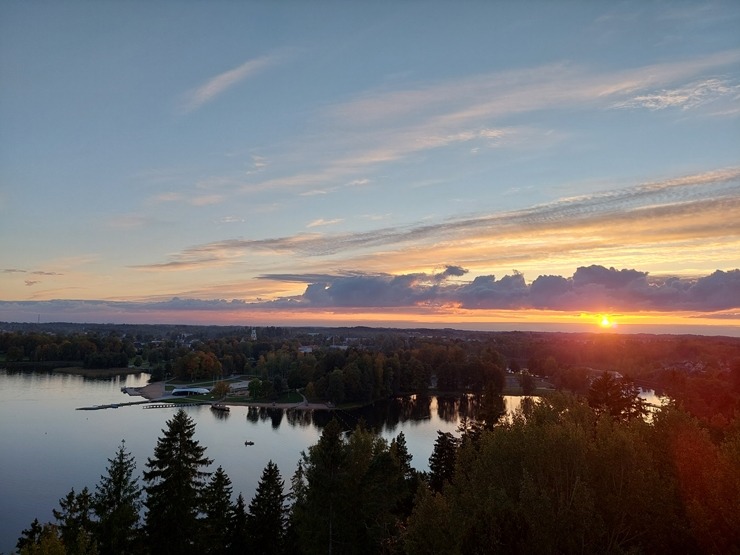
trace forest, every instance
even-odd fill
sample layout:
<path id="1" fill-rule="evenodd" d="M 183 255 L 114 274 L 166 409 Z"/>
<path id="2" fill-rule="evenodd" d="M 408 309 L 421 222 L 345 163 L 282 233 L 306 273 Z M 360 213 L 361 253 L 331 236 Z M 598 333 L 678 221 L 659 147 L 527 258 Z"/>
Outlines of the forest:
<path id="1" fill-rule="evenodd" d="M 223 554 L 251 552 L 277 554 L 344 553 L 348 554 L 611 553 L 735 553 L 740 545 L 740 427 L 737 417 L 721 437 L 714 437 L 700 421 L 674 402 L 649 413 L 630 384 L 605 373 L 594 380 L 585 397 L 559 391 L 539 400 L 530 399 L 509 419 L 497 411 L 480 411 L 476 417 L 463 419 L 456 434 L 438 432 L 427 473 L 415 470 L 402 433 L 389 442 L 361 425 L 345 431 L 335 419 L 325 426 L 317 443 L 304 452 L 287 482 L 275 464 L 269 461 L 248 504 L 241 492 L 234 496 L 229 478 L 198 442 L 195 424 L 182 409 L 169 420 L 139 476 L 135 462 L 123 442 L 110 460 L 107 471 L 93 488 L 72 489 L 53 511 L 55 522 L 32 522 L 17 539 L 18 554 Z M 491 398 L 481 406 L 496 406 Z"/>
<path id="2" fill-rule="evenodd" d="M 16 551 L 21 554 L 269 553 L 292 554 L 334 553 L 443 554 L 526 553 L 739 553 L 740 537 L 740 344 L 736 338 L 681 336 L 622 336 L 611 334 L 566 334 L 442 332 L 373 330 L 274 330 L 254 341 L 246 330 L 204 336 L 177 334 L 149 337 L 111 332 L 44 334 L 14 330 L 0 334 L 0 357 L 31 360 L 53 343 L 61 353 L 87 341 L 100 353 L 122 351 L 145 367 L 187 373 L 188 361 L 206 354 L 213 367 L 198 365 L 198 371 L 250 373 L 277 387 L 296 387 L 370 402 L 380 396 L 449 391 L 470 395 L 478 409 L 462 419 L 456 434 L 438 432 L 426 473 L 417 470 L 401 434 L 389 442 L 361 424 L 349 431 L 333 420 L 323 428 L 320 440 L 303 454 L 296 469 L 280 469 L 268 462 L 255 492 L 232 492 L 230 479 L 199 443 L 194 423 L 183 410 L 174 414 L 146 462 L 135 461 L 122 443 L 97 483 L 61 498 L 52 523 L 34 521 L 20 533 Z M 501 401 L 502 376 L 537 375 L 555 388 L 526 399 L 516 415 L 504 415 Z M 637 386 L 657 388 L 671 400 L 661 407 L 645 406 Z"/>

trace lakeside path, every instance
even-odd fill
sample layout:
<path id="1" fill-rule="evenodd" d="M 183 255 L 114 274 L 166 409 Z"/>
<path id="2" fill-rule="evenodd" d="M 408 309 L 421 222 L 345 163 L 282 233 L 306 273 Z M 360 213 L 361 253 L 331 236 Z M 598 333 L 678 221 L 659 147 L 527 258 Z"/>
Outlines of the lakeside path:
<path id="1" fill-rule="evenodd" d="M 242 406 L 262 408 L 296 409 L 299 410 L 333 410 L 334 407 L 328 406 L 324 403 L 309 403 L 305 400 L 297 403 L 279 403 L 267 402 L 263 403 L 257 402 L 235 402 L 231 401 L 227 402 L 220 401 L 218 403 L 235 406 Z M 172 398 L 165 391 L 165 382 L 161 381 L 148 384 L 145 386 L 137 388 L 130 388 L 129 394 L 132 395 L 138 394 L 151 401 L 159 401 Z"/>

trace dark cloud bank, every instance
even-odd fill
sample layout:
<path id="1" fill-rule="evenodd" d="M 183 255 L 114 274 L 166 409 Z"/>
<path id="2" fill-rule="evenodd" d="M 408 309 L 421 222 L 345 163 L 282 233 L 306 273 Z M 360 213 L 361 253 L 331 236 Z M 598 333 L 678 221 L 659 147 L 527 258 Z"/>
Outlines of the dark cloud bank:
<path id="1" fill-rule="evenodd" d="M 740 270 L 723 271 L 718 270 L 708 276 L 692 279 L 674 277 L 656 278 L 638 270 L 608 268 L 601 266 L 578 267 L 572 277 L 541 275 L 528 285 L 520 272 L 498 278 L 492 275 L 480 276 L 471 281 L 455 280 L 468 272 L 459 266 L 448 266 L 443 272 L 435 274 L 379 275 L 356 274 L 313 276 L 308 280 L 299 275 L 265 275 L 263 279 L 288 281 L 311 281 L 303 295 L 290 300 L 294 304 L 319 307 L 394 307 L 426 305 L 455 305 L 469 309 L 535 309 L 565 311 L 598 311 L 609 310 L 632 311 L 701 311 L 710 312 L 740 307 Z"/>
<path id="2" fill-rule="evenodd" d="M 347 272 L 339 274 L 274 274 L 259 276 L 266 280 L 306 283 L 307 287 L 302 295 L 270 301 L 248 302 L 241 300 L 209 300 L 176 298 L 150 302 L 119 302 L 86 300 L 20 301 L 0 301 L 0 320 L 26 320 L 32 315 L 43 313 L 45 319 L 80 321 L 105 318 L 109 321 L 132 321 L 139 317 L 144 321 L 148 315 L 187 311 L 243 311 L 273 309 L 392 309 L 408 307 L 438 307 L 453 306 L 469 309 L 532 309 L 577 312 L 693 311 L 711 317 L 711 313 L 740 308 L 740 269 L 725 271 L 718 270 L 709 275 L 693 279 L 673 277 L 654 277 L 645 272 L 629 269 L 617 269 L 594 265 L 578 268 L 570 278 L 544 274 L 527 284 L 524 275 L 516 272 L 498 279 L 494 276 L 479 276 L 471 281 L 463 278 L 468 271 L 458 266 L 448 266 L 441 272 L 398 275 Z"/>

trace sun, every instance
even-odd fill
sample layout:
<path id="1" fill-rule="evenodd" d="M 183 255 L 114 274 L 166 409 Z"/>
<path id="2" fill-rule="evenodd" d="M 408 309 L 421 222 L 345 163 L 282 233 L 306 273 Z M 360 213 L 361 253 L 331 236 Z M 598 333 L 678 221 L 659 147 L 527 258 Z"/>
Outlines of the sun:
<path id="1" fill-rule="evenodd" d="M 616 323 L 611 315 L 603 314 L 599 316 L 599 320 L 598 325 L 602 328 L 612 328 L 616 326 Z"/>

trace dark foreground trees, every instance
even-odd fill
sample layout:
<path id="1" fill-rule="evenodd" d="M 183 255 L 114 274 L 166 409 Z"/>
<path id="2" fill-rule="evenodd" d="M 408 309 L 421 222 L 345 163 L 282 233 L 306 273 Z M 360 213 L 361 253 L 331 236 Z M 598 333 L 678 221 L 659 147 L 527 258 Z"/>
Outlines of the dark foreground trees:
<path id="1" fill-rule="evenodd" d="M 284 490 L 284 482 L 281 477 L 278 467 L 270 460 L 263 471 L 254 497 L 250 503 L 246 521 L 247 536 L 251 546 L 260 546 L 259 551 L 266 555 L 278 555 L 283 552 L 288 512 Z"/>
<path id="2" fill-rule="evenodd" d="M 559 395 L 543 401 L 480 436 L 478 442 L 462 442 L 458 448 L 454 474 L 440 492 L 423 489 L 417 497 L 413 514 L 408 523 L 404 544 L 407 554 L 438 553 L 735 553 L 740 541 L 740 429 L 716 446 L 695 420 L 678 410 L 666 407 L 651 424 L 641 419 L 615 419 L 608 413 L 599 415 L 584 402 L 573 397 Z"/>
<path id="3" fill-rule="evenodd" d="M 146 505 L 145 527 L 148 545 L 153 553 L 179 555 L 201 553 L 198 516 L 203 507 L 203 497 L 208 473 L 204 470 L 213 461 L 205 456 L 205 448 L 194 438 L 195 424 L 181 408 L 168 423 L 155 448 L 154 457 L 148 459 L 143 476 L 146 484 Z"/>
<path id="4" fill-rule="evenodd" d="M 134 475 L 136 465 L 132 455 L 125 450 L 125 442 L 122 441 L 113 459 L 108 459 L 109 464 L 106 475 L 102 476 L 93 497 L 93 510 L 97 518 L 96 533 L 100 555 L 124 555 L 134 553 L 136 547 L 135 543 L 138 535 L 139 513 L 141 506 L 139 481 Z"/>
<path id="5" fill-rule="evenodd" d="M 430 461 L 430 473 L 414 471 L 403 434 L 389 442 L 361 426 L 349 433 L 334 420 L 325 427 L 317 444 L 302 455 L 287 495 L 278 467 L 270 460 L 248 507 L 240 493 L 233 504 L 230 479 L 220 467 L 207 479 L 209 461 L 194 436 L 194 424 L 182 410 L 169 421 L 145 470 L 143 493 L 133 475 L 134 463 L 122 444 L 94 492 L 73 490 L 61 499 L 54 524 L 34 521 L 17 542 L 21 554 L 171 553 L 374 554 L 599 553 L 621 554 L 656 553 L 737 553 L 740 542 L 740 422 L 736 421 L 720 439 L 711 433 L 696 419 L 674 405 L 663 408 L 648 420 L 590 406 L 587 398 L 556 394 L 537 402 L 524 403 L 518 414 L 489 425 L 461 429 L 462 437 L 440 433 Z M 139 528 L 135 514 L 141 492 L 147 510 L 144 528 Z"/>

